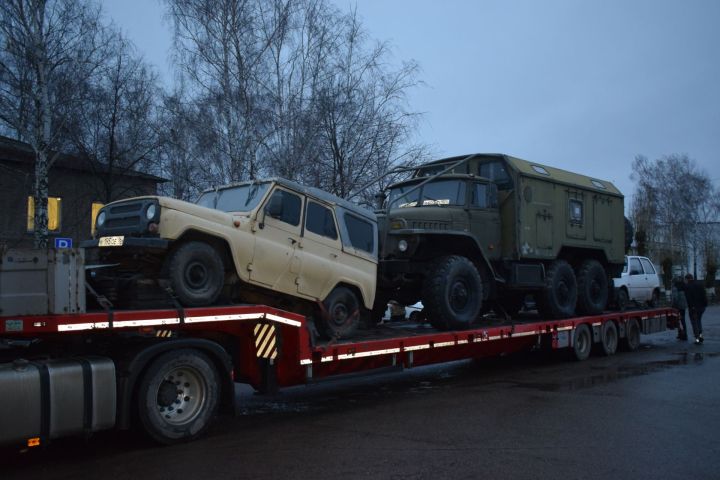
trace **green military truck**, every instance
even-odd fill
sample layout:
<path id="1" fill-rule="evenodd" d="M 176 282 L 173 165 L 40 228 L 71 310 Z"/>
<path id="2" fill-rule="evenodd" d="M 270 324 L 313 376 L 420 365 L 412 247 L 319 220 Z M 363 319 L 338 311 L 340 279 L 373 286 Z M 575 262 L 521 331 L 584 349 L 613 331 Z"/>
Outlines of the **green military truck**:
<path id="1" fill-rule="evenodd" d="M 438 160 L 419 167 L 410 179 L 391 185 L 378 219 L 381 245 L 380 255 L 377 309 L 391 298 L 408 305 L 422 300 L 428 319 L 438 328 L 463 328 L 491 308 L 513 315 L 518 311 L 528 295 L 533 294 L 539 312 L 549 318 L 566 318 L 577 314 L 592 315 L 604 311 L 611 291 L 612 278 L 619 275 L 624 264 L 625 232 L 623 195 L 609 182 L 500 154 L 475 154 Z"/>

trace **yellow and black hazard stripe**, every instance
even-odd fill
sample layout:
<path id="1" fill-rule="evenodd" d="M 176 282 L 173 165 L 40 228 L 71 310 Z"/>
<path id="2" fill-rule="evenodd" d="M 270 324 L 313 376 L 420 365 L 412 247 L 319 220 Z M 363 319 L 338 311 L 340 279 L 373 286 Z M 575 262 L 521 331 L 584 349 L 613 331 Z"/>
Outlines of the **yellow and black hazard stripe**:
<path id="1" fill-rule="evenodd" d="M 262 323 L 258 323 L 254 328 L 255 344 L 257 357 L 273 360 L 277 358 L 278 351 L 277 332 L 277 327 L 274 325 Z"/>

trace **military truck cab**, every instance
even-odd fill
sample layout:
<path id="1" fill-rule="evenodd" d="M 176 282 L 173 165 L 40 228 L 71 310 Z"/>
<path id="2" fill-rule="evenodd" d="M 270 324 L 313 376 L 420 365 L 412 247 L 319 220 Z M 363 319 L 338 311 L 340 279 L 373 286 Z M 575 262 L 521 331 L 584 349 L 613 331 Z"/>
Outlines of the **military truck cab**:
<path id="1" fill-rule="evenodd" d="M 567 318 L 577 313 L 598 314 L 606 307 L 612 278 L 622 270 L 624 249 L 623 196 L 611 183 L 500 154 L 477 154 L 440 160 L 421 166 L 410 179 L 390 186 L 385 208 L 379 219 L 381 237 L 380 290 L 406 305 L 422 299 L 428 311 L 428 318 L 443 318 L 439 328 L 457 328 L 473 321 L 485 310 L 494 307 L 515 314 L 527 294 L 533 294 L 542 313 L 552 318 Z"/>

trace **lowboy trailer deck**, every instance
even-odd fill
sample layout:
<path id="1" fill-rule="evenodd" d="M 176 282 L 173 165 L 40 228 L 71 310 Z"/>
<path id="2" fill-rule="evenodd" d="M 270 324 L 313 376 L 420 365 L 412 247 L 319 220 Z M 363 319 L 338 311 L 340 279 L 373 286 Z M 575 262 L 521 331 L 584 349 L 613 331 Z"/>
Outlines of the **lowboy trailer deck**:
<path id="1" fill-rule="evenodd" d="M 42 445 L 55 438 L 113 428 L 127 429 L 137 421 L 154 440 L 168 444 L 191 440 L 203 434 L 218 411 L 228 413 L 234 411 L 234 382 L 249 384 L 259 392 L 274 393 L 278 388 L 314 382 L 324 378 L 391 367 L 406 368 L 464 359 L 488 357 L 538 348 L 569 349 L 579 361 L 588 358 L 594 345 L 603 353 L 611 356 L 619 346 L 633 351 L 640 345 L 640 335 L 658 332 L 677 326 L 677 311 L 666 308 L 612 313 L 559 320 L 532 318 L 510 321 L 493 321 L 460 331 L 438 331 L 425 324 L 385 324 L 351 340 L 317 341 L 313 324 L 300 315 L 264 306 L 253 305 L 169 310 L 144 310 L 0 317 L 0 388 L 7 402 L 0 411 L 0 444 Z"/>

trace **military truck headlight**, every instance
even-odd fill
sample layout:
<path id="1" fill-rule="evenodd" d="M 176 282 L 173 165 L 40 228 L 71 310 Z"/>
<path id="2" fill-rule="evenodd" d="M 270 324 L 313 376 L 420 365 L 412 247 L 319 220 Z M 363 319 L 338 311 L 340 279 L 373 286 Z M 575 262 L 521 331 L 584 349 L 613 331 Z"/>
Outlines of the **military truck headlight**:
<path id="1" fill-rule="evenodd" d="M 408 247 L 408 245 L 407 241 L 403 239 L 398 242 L 398 248 L 400 252 L 404 252 L 407 251 Z"/>
<path id="2" fill-rule="evenodd" d="M 153 203 L 148 206 L 146 210 L 146 216 L 147 220 L 151 220 L 155 218 L 157 207 L 156 209 L 156 204 Z"/>
<path id="3" fill-rule="evenodd" d="M 101 211 L 98 215 L 96 219 L 96 223 L 97 227 L 102 227 L 104 224 L 106 219 L 106 215 L 105 211 Z"/>

